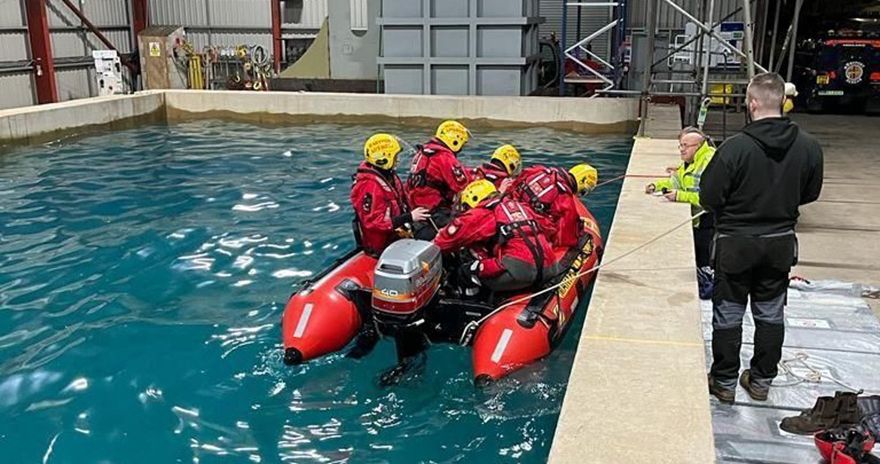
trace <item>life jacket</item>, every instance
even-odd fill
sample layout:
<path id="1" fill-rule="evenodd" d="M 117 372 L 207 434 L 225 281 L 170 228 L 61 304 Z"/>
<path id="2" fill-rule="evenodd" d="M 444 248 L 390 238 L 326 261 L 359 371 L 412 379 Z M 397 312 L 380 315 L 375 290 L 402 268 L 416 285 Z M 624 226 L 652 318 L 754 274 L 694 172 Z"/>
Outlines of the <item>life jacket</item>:
<path id="1" fill-rule="evenodd" d="M 543 282 L 543 273 L 545 261 L 544 248 L 541 243 L 543 234 L 533 216 L 516 200 L 506 196 L 490 200 L 484 207 L 493 211 L 496 223 L 496 234 L 493 241 L 499 246 L 506 246 L 513 241 L 521 240 L 530 254 L 537 270 L 536 283 Z"/>
<path id="2" fill-rule="evenodd" d="M 352 177 L 353 184 L 352 187 L 359 182 L 364 182 L 370 180 L 376 181 L 382 188 L 385 192 L 389 193 L 393 201 L 391 216 L 392 218 L 396 216 L 410 212 L 406 199 L 404 187 L 398 176 L 394 175 L 390 180 L 376 168 L 365 163 L 360 166 Z M 356 243 L 370 255 L 379 256 L 381 251 L 367 244 L 364 238 L 364 229 L 359 217 L 356 213 L 352 222 L 352 226 Z"/>
<path id="3" fill-rule="evenodd" d="M 535 212 L 542 214 L 548 214 L 553 203 L 559 195 L 564 194 L 572 193 L 572 190 L 568 183 L 568 173 L 560 168 L 555 168 L 545 167 L 529 178 L 525 179 L 517 188 L 517 197 L 529 204 Z"/>
<path id="4" fill-rule="evenodd" d="M 454 201 L 455 194 L 446 183 L 429 178 L 428 171 L 432 158 L 441 151 L 452 152 L 446 146 L 433 140 L 423 145 L 416 145 L 416 152 L 411 163 L 409 177 L 407 181 L 407 187 L 411 190 L 418 188 L 428 187 L 438 192 L 445 202 L 450 204 Z"/>

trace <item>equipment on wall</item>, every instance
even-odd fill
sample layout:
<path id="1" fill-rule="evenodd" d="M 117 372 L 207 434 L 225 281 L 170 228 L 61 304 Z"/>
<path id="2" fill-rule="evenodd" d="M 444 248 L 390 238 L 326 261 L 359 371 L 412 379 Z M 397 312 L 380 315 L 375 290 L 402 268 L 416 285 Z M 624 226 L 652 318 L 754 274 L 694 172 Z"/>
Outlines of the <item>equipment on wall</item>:
<path id="1" fill-rule="evenodd" d="M 99 96 L 104 96 L 125 93 L 121 65 L 121 61 L 116 50 L 96 50 L 92 52 L 95 65 L 96 75 L 95 77 L 98 87 L 98 92 Z"/>
<path id="2" fill-rule="evenodd" d="M 262 45 L 240 45 L 229 47 L 205 47 L 200 53 L 187 38 L 183 28 L 175 26 L 158 26 L 145 29 L 138 37 L 145 89 L 166 89 L 259 90 L 268 90 L 268 83 L 272 73 L 272 65 L 270 56 Z"/>
<path id="3" fill-rule="evenodd" d="M 182 41 L 175 50 L 178 65 L 181 69 L 186 71 L 188 78 L 187 82 L 190 89 L 233 90 L 268 90 L 268 80 L 272 73 L 271 62 L 265 48 L 259 45 L 252 46 L 242 45 L 231 47 L 205 47 L 201 53 L 197 53 L 190 43 Z"/>

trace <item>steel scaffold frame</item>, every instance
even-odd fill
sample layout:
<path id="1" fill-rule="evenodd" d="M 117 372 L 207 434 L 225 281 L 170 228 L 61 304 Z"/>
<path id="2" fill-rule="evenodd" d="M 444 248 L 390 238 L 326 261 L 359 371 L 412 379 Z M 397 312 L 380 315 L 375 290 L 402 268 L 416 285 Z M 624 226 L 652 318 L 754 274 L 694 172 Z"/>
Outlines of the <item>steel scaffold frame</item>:
<path id="1" fill-rule="evenodd" d="M 559 96 L 565 96 L 567 82 L 575 84 L 601 84 L 605 86 L 600 91 L 606 91 L 614 88 L 620 76 L 620 70 L 623 63 L 623 56 L 617 51 L 625 36 L 626 0 L 610 1 L 583 1 L 561 0 L 563 2 L 560 49 L 562 50 L 559 66 Z M 582 11 L 583 7 L 592 8 L 611 8 L 612 21 L 584 38 L 580 38 Z M 591 51 L 588 47 L 589 43 L 609 31 L 612 31 L 612 46 L 613 56 L 609 62 Z M 577 7 L 577 18 L 576 41 L 572 46 L 567 46 L 567 35 L 568 7 Z M 570 59 L 581 68 L 593 76 L 593 78 L 567 78 L 565 70 L 566 59 Z M 583 52 L 591 58 L 606 67 L 615 80 L 584 61 L 578 56 L 577 51 Z M 599 91 L 592 94 L 589 98 L 593 98 L 599 95 Z"/>
<path id="2" fill-rule="evenodd" d="M 639 95 L 643 101 L 639 111 L 642 118 L 647 117 L 647 104 L 653 96 L 679 96 L 689 98 L 691 110 L 686 117 L 688 123 L 698 120 L 699 108 L 708 104 L 710 97 L 744 97 L 744 93 L 732 93 L 728 92 L 710 93 L 709 84 L 744 84 L 758 72 L 767 72 L 781 67 L 783 61 L 787 61 L 786 81 L 791 81 L 794 61 L 794 48 L 803 0 L 795 0 L 794 15 L 781 51 L 777 55 L 776 38 L 779 27 L 780 12 L 783 0 L 742 0 L 739 6 L 716 21 L 716 0 L 703 0 L 695 5 L 701 10 L 694 15 L 674 0 L 648 0 L 646 7 L 647 56 L 651 64 L 643 71 L 641 91 L 618 90 L 607 87 L 596 92 L 608 95 Z M 655 49 L 659 6 L 665 2 L 670 8 L 697 26 L 698 30 L 695 35 L 660 58 L 655 60 Z M 712 82 L 709 77 L 710 61 L 713 40 L 728 53 L 734 54 L 741 58 L 742 79 L 732 78 Z M 695 41 L 693 79 L 655 79 L 655 67 L 675 55 L 688 49 Z M 742 11 L 744 27 L 743 51 L 733 46 L 714 29 Z M 693 85 L 699 92 L 679 91 L 657 91 L 653 88 L 657 84 Z M 764 43 L 770 26 L 773 32 L 769 47 L 769 67 L 763 67 L 760 62 L 765 55 L 761 46 L 757 52 L 754 45 Z M 773 22 L 768 16 L 771 1 L 776 1 Z M 756 23 L 752 13 L 753 8 L 764 16 Z M 643 124 L 639 134 L 643 136 Z M 788 51 L 788 60 L 783 59 Z M 724 128 L 726 134 L 726 117 Z"/>

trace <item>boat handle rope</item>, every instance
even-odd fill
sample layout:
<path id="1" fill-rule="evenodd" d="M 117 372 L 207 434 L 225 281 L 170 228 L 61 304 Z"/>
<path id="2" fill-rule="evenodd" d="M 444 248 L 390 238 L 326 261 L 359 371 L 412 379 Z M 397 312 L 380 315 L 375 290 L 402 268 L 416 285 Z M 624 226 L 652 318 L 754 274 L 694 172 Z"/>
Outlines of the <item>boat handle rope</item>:
<path id="1" fill-rule="evenodd" d="M 669 235 L 678 229 L 686 225 L 691 224 L 694 219 L 698 218 L 707 212 L 704 210 L 692 216 L 678 224 L 672 228 L 634 248 L 610 260 L 601 263 L 587 270 L 565 278 L 558 283 L 534 293 L 526 295 L 503 304 L 478 320 L 469 322 L 464 328 L 459 341 L 459 345 L 466 346 L 469 344 L 477 329 L 487 320 L 504 309 L 511 306 L 531 299 L 535 297 L 554 290 L 567 283 L 573 281 L 607 266 L 628 256 L 652 244 Z"/>

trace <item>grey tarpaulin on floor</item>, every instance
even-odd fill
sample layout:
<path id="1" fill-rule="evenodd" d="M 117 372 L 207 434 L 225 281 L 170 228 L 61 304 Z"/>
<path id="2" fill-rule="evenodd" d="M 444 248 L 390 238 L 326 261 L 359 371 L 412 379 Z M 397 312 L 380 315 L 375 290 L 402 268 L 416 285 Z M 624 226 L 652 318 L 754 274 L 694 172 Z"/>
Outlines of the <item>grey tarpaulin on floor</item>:
<path id="1" fill-rule="evenodd" d="M 712 398 L 712 411 L 717 459 L 719 463 L 818 464 L 821 460 L 810 436 L 797 436 L 782 431 L 777 427 L 781 420 L 813 405 L 817 397 L 852 388 L 865 390 L 865 394 L 880 394 L 880 322 L 860 295 L 877 291 L 854 284 L 832 281 L 793 281 L 789 291 L 788 305 L 786 309 L 786 335 L 780 371 L 767 402 L 755 402 L 740 388 L 733 406 L 723 405 Z M 744 324 L 744 339 L 741 364 L 746 368 L 752 353 L 754 325 L 751 315 L 747 313 Z M 701 305 L 708 363 L 711 363 L 711 302 L 703 301 Z"/>

